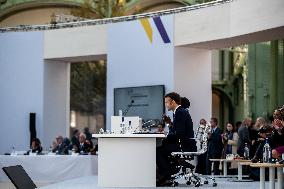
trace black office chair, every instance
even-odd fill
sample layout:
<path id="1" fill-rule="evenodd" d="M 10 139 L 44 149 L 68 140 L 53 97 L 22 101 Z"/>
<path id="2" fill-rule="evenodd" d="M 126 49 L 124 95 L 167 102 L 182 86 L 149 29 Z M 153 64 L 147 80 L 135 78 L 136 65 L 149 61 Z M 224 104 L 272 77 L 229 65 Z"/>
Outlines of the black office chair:
<path id="1" fill-rule="evenodd" d="M 180 151 L 171 153 L 172 163 L 173 170 L 175 170 L 175 173 L 171 176 L 172 180 L 172 186 L 176 186 L 179 184 L 176 179 L 183 178 L 186 180 L 186 184 L 189 185 L 194 184 L 196 188 L 204 184 L 209 184 L 209 180 L 213 181 L 212 182 L 212 186 L 214 187 L 218 186 L 214 177 L 210 177 L 208 176 L 195 173 L 195 166 L 189 162 L 195 158 L 193 157 L 203 154 L 207 151 L 207 138 L 208 134 L 210 131 L 210 125 L 207 125 L 202 128 L 198 128 L 196 140 L 200 141 L 201 147 L 200 151 L 194 152 L 186 152 L 181 149 L 183 149 L 181 143 L 180 144 Z"/>
<path id="2" fill-rule="evenodd" d="M 6 174 L 17 189 L 33 189 L 37 188 L 37 187 L 29 176 L 26 172 L 21 165 L 17 165 L 15 166 L 3 167 L 2 169 Z"/>

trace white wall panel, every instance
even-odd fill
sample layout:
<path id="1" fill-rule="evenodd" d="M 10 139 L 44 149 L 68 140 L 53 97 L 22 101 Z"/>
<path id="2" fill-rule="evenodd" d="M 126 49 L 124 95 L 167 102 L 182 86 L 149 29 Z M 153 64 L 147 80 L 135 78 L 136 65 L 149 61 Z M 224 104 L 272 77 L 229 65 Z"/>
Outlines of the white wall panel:
<path id="1" fill-rule="evenodd" d="M 113 98 L 114 88 L 139 86 L 156 85 L 165 85 L 166 92 L 173 91 L 173 69 L 174 65 L 173 46 L 173 16 L 160 17 L 161 18 L 170 39 L 172 43 L 164 43 L 152 19 L 149 19 L 153 30 L 153 43 L 150 42 L 140 22 L 136 21 L 108 25 L 108 40 L 107 71 L 107 125 L 110 129 L 110 118 L 113 114 L 113 109 L 114 100 Z"/>
<path id="2" fill-rule="evenodd" d="M 0 153 L 10 152 L 12 146 L 15 146 L 16 150 L 25 150 L 29 149 L 30 138 L 29 129 L 29 112 L 36 112 L 36 123 L 37 135 L 41 140 L 43 132 L 42 118 L 43 116 L 43 41 L 43 32 L 19 32 L 17 33 L 8 33 L 0 34 L 0 131 Z"/>

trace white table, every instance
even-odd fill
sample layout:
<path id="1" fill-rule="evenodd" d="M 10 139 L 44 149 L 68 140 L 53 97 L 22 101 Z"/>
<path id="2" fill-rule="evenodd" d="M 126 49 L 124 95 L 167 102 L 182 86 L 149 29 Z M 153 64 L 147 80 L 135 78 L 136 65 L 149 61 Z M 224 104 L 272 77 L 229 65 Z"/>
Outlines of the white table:
<path id="1" fill-rule="evenodd" d="M 243 180 L 242 170 L 243 166 L 249 166 L 252 162 L 249 160 L 245 160 L 237 159 L 236 162 L 237 160 L 238 168 L 238 176 L 237 180 L 239 181 L 250 182 L 254 180 L 244 179 Z"/>
<path id="2" fill-rule="evenodd" d="M 271 189 L 275 189 L 275 168 L 277 168 L 277 173 L 278 181 L 277 189 L 283 189 L 283 172 L 282 170 L 284 166 L 284 164 L 280 164 L 264 163 L 253 163 L 249 165 L 252 167 L 256 167 L 260 168 L 260 189 L 265 189 L 265 168 L 269 168 L 269 188 Z"/>
<path id="3" fill-rule="evenodd" d="M 93 134 L 92 136 L 99 139 L 98 140 L 98 186 L 103 187 L 156 187 L 156 138 L 163 138 L 166 136 L 163 134 Z"/>
<path id="4" fill-rule="evenodd" d="M 25 170 L 34 182 L 57 182 L 87 176 L 97 175 L 97 156 L 93 155 L 80 155 L 76 156 L 66 155 L 40 155 L 36 156 L 20 155 L 15 156 L 5 155 L 0 155 L 0 165 L 1 169 L 3 167 L 15 165 L 22 165 Z M 3 171 L 3 170 L 0 170 L 0 181 L 9 181 L 9 179 Z"/>
<path id="5" fill-rule="evenodd" d="M 228 170 L 227 162 L 228 163 L 229 162 L 233 162 L 233 160 L 221 159 L 209 159 L 210 161 L 217 162 L 221 162 L 219 163 L 223 162 L 223 175 L 220 177 L 227 178 L 225 177 L 230 177 L 232 176 L 228 176 L 227 172 Z M 215 175 L 213 175 L 216 177 L 219 177 Z"/>

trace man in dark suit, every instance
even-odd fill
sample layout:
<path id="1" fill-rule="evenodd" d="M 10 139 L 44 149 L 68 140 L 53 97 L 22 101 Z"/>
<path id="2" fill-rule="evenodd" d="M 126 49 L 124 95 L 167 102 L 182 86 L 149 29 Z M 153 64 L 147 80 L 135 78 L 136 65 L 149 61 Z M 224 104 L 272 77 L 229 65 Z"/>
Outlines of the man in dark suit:
<path id="1" fill-rule="evenodd" d="M 217 127 L 218 123 L 218 122 L 217 118 L 211 118 L 210 122 L 211 126 L 211 133 L 208 134 L 208 146 L 206 163 L 207 171 L 207 175 L 211 175 L 211 170 L 212 162 L 208 159 L 220 159 L 222 155 L 223 146 L 222 139 L 221 135 L 222 133 L 221 129 Z M 219 167 L 219 161 L 216 162 L 215 161 L 213 167 L 214 175 L 218 175 L 220 174 Z"/>
<path id="2" fill-rule="evenodd" d="M 177 151 L 181 151 L 180 147 L 180 143 L 183 151 L 196 151 L 196 143 L 194 139 L 190 139 L 194 137 L 193 126 L 192 120 L 190 115 L 187 110 L 186 110 L 180 106 L 180 95 L 174 92 L 166 95 L 165 98 L 165 105 L 168 110 L 173 112 L 173 120 L 172 124 L 169 129 L 169 133 L 163 141 L 162 146 L 157 147 L 157 164 L 158 170 L 159 180 L 157 184 L 160 183 L 166 182 L 166 180 L 170 178 L 171 174 L 171 170 L 169 158 L 171 152 Z M 164 120 L 169 123 L 170 121 L 168 116 L 164 116 Z"/>
<path id="3" fill-rule="evenodd" d="M 68 154 L 68 150 L 67 147 L 63 142 L 63 138 L 60 134 L 60 136 L 56 137 L 56 146 L 54 146 L 54 148 L 52 149 L 52 153 L 53 152 L 60 155 Z"/>
<path id="4" fill-rule="evenodd" d="M 78 149 L 80 154 L 86 154 L 90 152 L 90 151 L 93 147 L 94 146 L 90 143 L 91 142 L 86 140 L 86 135 L 83 133 L 82 132 L 79 136 L 79 147 Z"/>

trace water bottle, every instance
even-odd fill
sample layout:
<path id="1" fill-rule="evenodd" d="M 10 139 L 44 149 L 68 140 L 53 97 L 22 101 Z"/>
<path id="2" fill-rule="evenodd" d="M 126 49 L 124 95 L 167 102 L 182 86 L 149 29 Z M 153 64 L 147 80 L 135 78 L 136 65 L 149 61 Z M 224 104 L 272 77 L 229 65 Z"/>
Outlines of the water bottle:
<path id="1" fill-rule="evenodd" d="M 12 145 L 11 155 L 16 155 L 15 151 L 15 147 L 13 146 Z"/>
<path id="2" fill-rule="evenodd" d="M 121 134 L 125 134 L 125 127 L 124 118 L 122 115 L 122 120 L 120 124 L 120 132 Z"/>
<path id="3" fill-rule="evenodd" d="M 122 110 L 119 110 L 119 116 L 122 116 L 123 113 Z"/>
<path id="4" fill-rule="evenodd" d="M 131 121 L 129 121 L 128 133 L 132 133 L 132 128 Z"/>
<path id="5" fill-rule="evenodd" d="M 264 147 L 263 148 L 263 163 L 267 163 L 270 162 L 271 158 L 271 150 L 268 140 L 268 138 L 266 138 Z"/>
<path id="6" fill-rule="evenodd" d="M 248 143 L 245 143 L 244 152 L 244 159 L 248 160 L 249 158 L 249 148 L 247 144 Z"/>

